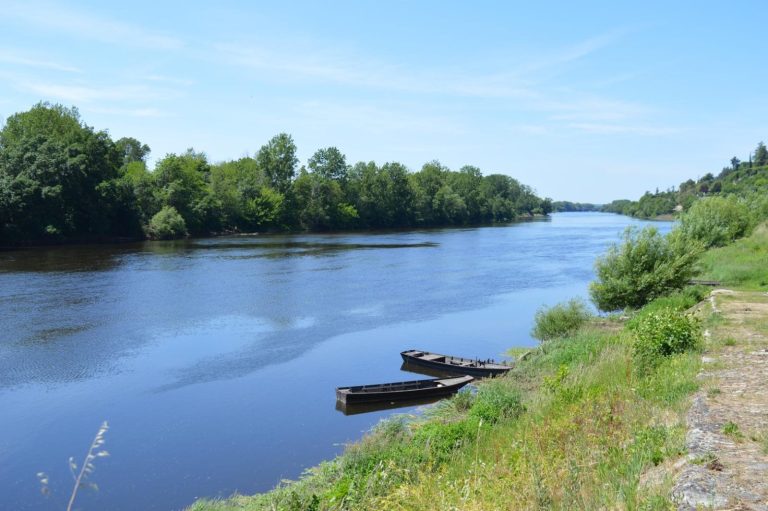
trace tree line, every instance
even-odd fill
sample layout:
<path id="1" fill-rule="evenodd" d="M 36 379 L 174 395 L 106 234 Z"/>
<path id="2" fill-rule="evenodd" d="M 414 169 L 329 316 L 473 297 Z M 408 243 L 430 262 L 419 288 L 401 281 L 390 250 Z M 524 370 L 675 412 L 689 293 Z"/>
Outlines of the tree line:
<path id="1" fill-rule="evenodd" d="M 552 209 L 551 200 L 538 197 L 532 189 L 509 176 L 500 174 L 483 175 L 477 167 L 465 166 L 455 172 L 433 160 L 414 173 L 398 162 L 348 164 L 345 155 L 334 146 L 317 150 L 305 165 L 299 166 L 296 146 L 291 136 L 282 132 L 271 139 L 253 156 L 212 164 L 204 153 L 190 149 L 183 153 L 166 155 L 150 169 L 146 163 L 151 148 L 130 136 L 113 141 L 106 131 L 97 131 L 83 123 L 76 109 L 41 102 L 29 110 L 10 116 L 0 132 L 0 243 L 36 242 L 147 237 L 161 239 L 226 232 L 363 229 L 451 226 L 510 221 L 522 216 L 547 215 Z"/>
<path id="2" fill-rule="evenodd" d="M 716 175 L 708 172 L 697 180 L 689 179 L 675 187 L 661 191 L 657 189 L 653 192 L 647 191 L 638 201 L 624 200 L 616 200 L 604 206 L 603 211 L 623 214 L 643 218 L 652 218 L 681 211 L 686 211 L 692 207 L 693 203 L 702 198 L 716 196 L 737 196 L 747 201 L 759 203 L 768 185 L 768 150 L 763 142 L 760 142 L 745 162 L 735 156 L 729 161 L 730 165 L 726 166 Z"/>

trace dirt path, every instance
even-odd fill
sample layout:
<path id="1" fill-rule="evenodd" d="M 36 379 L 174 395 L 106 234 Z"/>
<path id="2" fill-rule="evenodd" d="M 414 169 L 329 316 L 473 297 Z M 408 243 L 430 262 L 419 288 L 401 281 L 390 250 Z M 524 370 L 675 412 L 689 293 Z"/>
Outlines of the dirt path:
<path id="1" fill-rule="evenodd" d="M 692 407 L 688 415 L 687 458 L 674 486 L 672 496 L 679 510 L 716 509 L 721 510 L 753 510 L 768 511 L 768 294 L 755 292 L 737 292 L 726 290 L 715 290 L 710 301 L 701 306 L 708 317 L 706 322 L 710 348 L 704 357 L 703 388 L 695 395 Z"/>

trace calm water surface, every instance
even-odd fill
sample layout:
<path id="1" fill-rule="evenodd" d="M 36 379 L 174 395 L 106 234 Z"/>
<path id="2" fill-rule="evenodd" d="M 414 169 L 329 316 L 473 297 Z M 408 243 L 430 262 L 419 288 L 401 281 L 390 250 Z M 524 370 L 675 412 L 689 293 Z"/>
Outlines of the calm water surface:
<path id="1" fill-rule="evenodd" d="M 414 408 L 346 416 L 335 410 L 335 386 L 421 378 L 400 370 L 400 350 L 414 348 L 496 359 L 509 347 L 536 345 L 528 335 L 536 308 L 586 293 L 595 260 L 626 226 L 641 222 L 616 215 L 573 213 L 553 215 L 551 220 L 496 227 L 373 234 L 257 236 L 113 246 L 70 247 L 0 252 L 0 510 L 63 509 L 72 483 L 66 463 L 69 456 L 82 457 L 102 420 L 110 421 L 106 447 L 112 456 L 98 459 L 94 480 L 101 491 L 83 493 L 77 502 L 83 510 L 176 510 L 190 504 L 196 498 L 262 491 L 335 454 L 385 416 Z M 44 499 L 35 476 L 40 470 L 50 474 L 52 495 Z"/>

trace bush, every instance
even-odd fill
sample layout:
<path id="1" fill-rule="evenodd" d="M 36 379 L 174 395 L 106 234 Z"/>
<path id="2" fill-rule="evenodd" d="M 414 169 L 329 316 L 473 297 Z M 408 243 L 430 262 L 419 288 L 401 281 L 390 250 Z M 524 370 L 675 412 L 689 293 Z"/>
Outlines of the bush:
<path id="1" fill-rule="evenodd" d="M 543 307 L 538 310 L 535 315 L 535 325 L 531 333 L 532 336 L 542 341 L 547 341 L 553 339 L 566 337 L 576 332 L 584 323 L 588 321 L 591 315 L 585 302 L 581 299 L 572 299 L 566 303 L 558 304 L 550 308 Z"/>
<path id="2" fill-rule="evenodd" d="M 654 367 L 665 357 L 697 349 L 701 343 L 701 329 L 698 321 L 691 316 L 680 313 L 669 308 L 643 315 L 633 326 L 636 336 L 633 348 L 633 354 L 640 370 L 644 371 Z"/>
<path id="3" fill-rule="evenodd" d="M 662 236 L 655 227 L 647 227 L 639 231 L 631 227 L 625 230 L 623 244 L 613 245 L 605 255 L 599 258 L 596 263 L 597 280 L 590 283 L 590 296 L 599 309 L 605 311 L 613 311 L 629 307 L 638 308 L 658 297 L 677 289 L 683 288 L 693 275 L 693 266 L 701 250 L 700 245 L 695 242 L 687 242 L 678 235 Z"/>
<path id="4" fill-rule="evenodd" d="M 148 230 L 149 237 L 153 239 L 173 239 L 186 236 L 187 232 L 185 220 L 174 207 L 169 206 L 165 206 L 156 214 L 152 218 L 149 223 Z"/>
<path id="5" fill-rule="evenodd" d="M 701 242 L 706 248 L 726 245 L 732 241 L 747 234 L 752 221 L 748 206 L 734 197 L 709 197 L 695 202 L 687 213 L 682 216 L 679 228 L 685 238 Z"/>

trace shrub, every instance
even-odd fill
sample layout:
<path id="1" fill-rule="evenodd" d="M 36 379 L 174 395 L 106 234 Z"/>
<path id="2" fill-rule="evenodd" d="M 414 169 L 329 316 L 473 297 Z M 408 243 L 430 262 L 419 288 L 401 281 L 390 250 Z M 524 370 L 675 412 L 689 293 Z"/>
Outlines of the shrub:
<path id="1" fill-rule="evenodd" d="M 647 227 L 639 231 L 632 227 L 626 230 L 621 245 L 613 245 L 605 255 L 599 258 L 596 263 L 597 280 L 590 283 L 590 296 L 600 310 L 611 311 L 622 309 L 627 307 L 638 308 L 658 297 L 685 286 L 693 274 L 693 266 L 700 252 L 700 246 L 694 242 L 685 243 L 679 235 L 662 236 L 655 227 Z"/>
<path id="2" fill-rule="evenodd" d="M 576 332 L 591 316 L 586 304 L 582 299 L 573 299 L 565 303 L 558 304 L 550 308 L 544 307 L 540 308 L 536 313 L 535 318 L 535 325 L 531 333 L 532 336 L 540 340 L 545 341 L 557 338 L 566 337 Z"/>
<path id="3" fill-rule="evenodd" d="M 701 242 L 706 248 L 726 245 L 732 241 L 745 235 L 749 229 L 752 220 L 749 209 L 746 204 L 733 197 L 710 197 L 695 202 L 690 209 L 681 218 L 679 229 L 685 238 Z"/>
<path id="4" fill-rule="evenodd" d="M 186 236 L 187 232 L 185 220 L 173 206 L 165 206 L 156 214 L 152 218 L 149 223 L 148 232 L 151 239 L 172 239 Z"/>
<path id="5" fill-rule="evenodd" d="M 697 349 L 701 342 L 701 332 L 699 322 L 691 316 L 679 313 L 671 309 L 665 309 L 643 315 L 633 326 L 636 336 L 633 348 L 633 353 L 640 369 L 644 371 L 657 365 L 665 357 Z"/>

